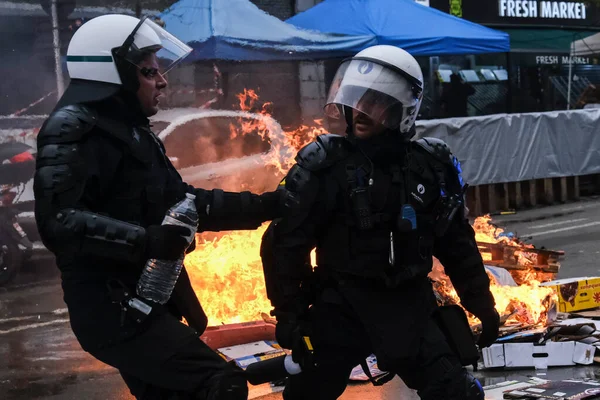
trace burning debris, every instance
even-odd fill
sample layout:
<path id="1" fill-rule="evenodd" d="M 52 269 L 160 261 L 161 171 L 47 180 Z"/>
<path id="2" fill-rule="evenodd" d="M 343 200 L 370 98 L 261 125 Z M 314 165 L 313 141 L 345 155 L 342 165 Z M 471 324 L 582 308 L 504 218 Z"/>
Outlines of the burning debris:
<path id="1" fill-rule="evenodd" d="M 507 233 L 493 224 L 490 215 L 475 218 L 473 225 L 476 235 L 476 240 L 490 278 L 492 293 L 496 302 L 496 308 L 501 317 L 503 324 L 500 335 L 507 335 L 521 330 L 544 327 L 556 317 L 557 294 L 553 287 L 542 287 L 542 283 L 553 279 L 560 266 L 558 258 L 565 253 L 538 249 L 532 245 L 524 243 L 511 233 Z M 459 299 L 449 279 L 445 274 L 441 264 L 435 259 L 433 271 L 430 275 L 440 304 L 459 304 Z M 470 324 L 476 331 L 479 327 L 479 321 L 467 312 Z"/>
<path id="2" fill-rule="evenodd" d="M 535 272 L 530 273 L 534 277 L 519 287 L 509 273 L 509 284 L 505 284 L 506 278 L 500 283 L 497 270 L 487 266 L 488 275 L 491 283 L 491 291 L 496 302 L 496 308 L 498 312 L 504 319 L 504 333 L 511 333 L 515 330 L 543 326 L 548 322 L 548 312 L 555 306 L 556 296 L 555 290 L 550 287 L 540 287 L 541 282 L 535 279 Z M 434 267 L 429 276 L 432 280 L 438 301 L 440 305 L 455 304 L 460 304 L 459 298 L 443 268 L 439 261 L 434 260 Z M 475 317 L 467 313 L 471 325 L 475 326 L 479 323 Z"/>

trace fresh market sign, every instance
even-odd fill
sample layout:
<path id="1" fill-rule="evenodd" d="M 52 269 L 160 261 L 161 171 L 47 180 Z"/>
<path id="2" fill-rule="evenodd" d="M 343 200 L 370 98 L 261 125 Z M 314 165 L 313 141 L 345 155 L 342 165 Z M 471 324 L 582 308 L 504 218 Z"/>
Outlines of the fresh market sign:
<path id="1" fill-rule="evenodd" d="M 499 0 L 499 16 L 513 18 L 535 18 L 558 19 L 586 20 L 586 4 L 582 2 L 548 1 L 515 0 Z"/>
<path id="2" fill-rule="evenodd" d="M 587 65 L 592 64 L 591 58 L 587 57 L 574 57 L 554 55 L 539 55 L 535 56 L 536 65 L 549 65 L 570 64 Z"/>

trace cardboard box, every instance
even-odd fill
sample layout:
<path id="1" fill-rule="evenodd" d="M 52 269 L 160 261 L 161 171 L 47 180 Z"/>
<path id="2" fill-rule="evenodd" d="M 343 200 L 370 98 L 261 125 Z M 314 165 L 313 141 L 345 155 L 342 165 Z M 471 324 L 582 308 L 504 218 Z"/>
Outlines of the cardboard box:
<path id="1" fill-rule="evenodd" d="M 499 400 L 504 398 L 504 393 L 510 391 L 528 387 L 549 382 L 548 380 L 542 379 L 535 377 L 530 377 L 518 376 L 516 380 L 507 381 L 501 382 L 491 385 L 484 386 L 483 388 L 485 392 L 485 398 L 491 400 Z"/>
<path id="2" fill-rule="evenodd" d="M 483 359 L 485 368 L 492 368 L 501 367 L 512 368 L 533 367 L 537 369 L 544 369 L 554 366 L 572 366 L 577 364 L 588 365 L 592 364 L 596 347 L 582 343 L 570 341 L 571 342 L 549 342 L 543 345 L 536 345 L 533 343 L 517 343 L 495 344 L 490 347 L 483 349 Z"/>
<path id="3" fill-rule="evenodd" d="M 600 277 L 582 277 L 576 278 L 561 279 L 543 283 L 539 286 L 547 286 L 554 287 L 558 295 L 558 310 L 561 312 L 569 312 L 597 308 L 600 304 Z"/>
<path id="4" fill-rule="evenodd" d="M 504 393 L 504 399 L 533 399 L 538 398 L 548 400 L 574 400 L 597 399 L 600 392 L 600 382 L 595 382 L 571 380 L 565 380 L 563 381 L 552 381 L 514 390 L 508 391 Z"/>
<path id="5" fill-rule="evenodd" d="M 256 342 L 231 346 L 217 349 L 216 352 L 228 362 L 233 360 L 240 368 L 244 369 L 249 365 L 255 362 L 261 361 L 287 354 L 275 341 L 258 341 Z"/>

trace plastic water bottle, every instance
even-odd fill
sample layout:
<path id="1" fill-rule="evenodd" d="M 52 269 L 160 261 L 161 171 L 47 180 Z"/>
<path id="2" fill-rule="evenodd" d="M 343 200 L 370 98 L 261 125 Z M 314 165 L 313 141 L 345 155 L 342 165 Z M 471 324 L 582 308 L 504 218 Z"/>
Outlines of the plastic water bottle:
<path id="1" fill-rule="evenodd" d="M 136 288 L 137 295 L 143 298 L 160 304 L 164 304 L 169 300 L 183 266 L 183 261 L 185 252 L 184 251 L 177 261 L 149 259 L 146 264 Z M 195 195 L 186 192 L 186 198 L 181 201 L 168 210 L 161 225 L 175 225 L 184 226 L 190 229 L 192 233 L 187 239 L 188 245 L 192 243 L 198 226 L 198 216 L 194 201 Z"/>

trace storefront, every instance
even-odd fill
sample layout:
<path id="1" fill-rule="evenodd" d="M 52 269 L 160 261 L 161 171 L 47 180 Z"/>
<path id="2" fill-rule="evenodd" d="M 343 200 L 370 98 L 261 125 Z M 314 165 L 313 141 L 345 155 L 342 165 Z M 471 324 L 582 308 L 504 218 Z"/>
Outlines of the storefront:
<path id="1" fill-rule="evenodd" d="M 504 93 L 504 109 L 517 112 L 544 111 L 567 108 L 567 88 L 569 64 L 573 63 L 574 79 L 571 100 L 571 107 L 582 107 L 586 101 L 581 97 L 591 84 L 600 84 L 600 57 L 569 57 L 570 42 L 589 36 L 600 31 L 600 9 L 589 2 L 579 1 L 494 0 L 429 0 L 429 6 L 470 21 L 507 32 L 511 38 L 511 52 L 503 61 L 495 57 L 473 57 L 461 63 L 476 71 L 481 78 L 481 69 L 489 69 L 496 64 L 507 66 L 510 83 L 504 90 L 498 89 L 498 84 L 493 91 L 497 95 Z M 465 69 L 460 63 L 446 64 L 444 60 L 439 60 L 439 68 Z M 487 114 L 490 110 L 475 110 L 471 108 L 470 114 Z M 492 108 L 497 112 L 501 101 L 496 99 Z M 481 82 L 471 82 L 476 88 Z M 495 86 L 487 82 L 488 89 Z"/>

